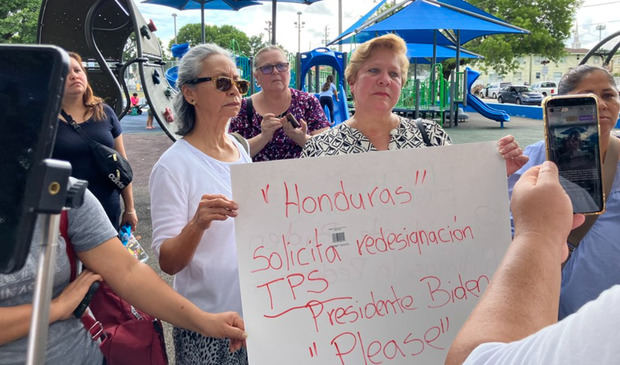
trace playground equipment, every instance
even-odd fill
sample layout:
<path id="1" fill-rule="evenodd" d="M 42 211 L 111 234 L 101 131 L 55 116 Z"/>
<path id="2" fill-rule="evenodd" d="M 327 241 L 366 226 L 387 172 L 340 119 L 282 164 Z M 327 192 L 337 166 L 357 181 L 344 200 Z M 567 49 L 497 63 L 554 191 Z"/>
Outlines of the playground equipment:
<path id="1" fill-rule="evenodd" d="M 53 44 L 80 54 L 84 60 L 88 77 L 96 95 L 100 96 L 113 108 L 120 119 L 130 110 L 129 94 L 124 75 L 129 65 L 137 63 L 141 81 L 146 98 L 156 120 L 171 139 L 176 140 L 177 126 L 172 114 L 172 100 L 176 92 L 163 78 L 165 73 L 162 51 L 157 38 L 154 34 L 156 27 L 152 22 L 146 22 L 132 0 L 84 0 L 80 1 L 64 0 L 43 0 L 41 6 L 37 36 L 39 43 Z M 135 55 L 130 59 L 123 59 L 123 51 L 128 39 L 133 33 L 135 44 Z"/>
<path id="2" fill-rule="evenodd" d="M 168 82 L 171 87 L 178 91 L 178 89 L 176 85 L 176 81 L 178 77 L 178 66 L 175 65 L 166 70 L 165 75 Z M 171 50 L 173 57 L 179 59 L 183 57 L 183 55 L 189 51 L 190 47 L 189 43 L 183 43 L 181 44 L 176 44 L 172 45 Z"/>
<path id="3" fill-rule="evenodd" d="M 339 100 L 334 103 L 334 120 L 330 122 L 334 125 L 340 124 L 350 118 L 344 85 L 344 68 L 346 53 L 334 51 L 324 47 L 320 47 L 308 52 L 298 54 L 297 60 L 298 65 L 296 73 L 297 79 L 297 88 L 301 90 L 306 90 L 306 77 L 310 72 L 312 68 L 315 68 L 314 77 L 315 95 L 318 99 L 318 91 L 321 84 L 325 82 L 325 78 L 328 73 L 321 77 L 319 72 L 320 66 L 330 66 L 337 75 L 336 80 L 337 88 L 339 96 Z M 307 92 L 313 92 L 309 86 Z M 329 118 L 329 113 L 325 113 Z"/>
<path id="4" fill-rule="evenodd" d="M 471 88 L 473 84 L 476 80 L 479 77 L 480 73 L 466 66 L 467 80 L 467 104 L 470 106 L 482 115 L 487 118 L 500 122 L 500 127 L 503 128 L 503 123 L 510 121 L 510 117 L 505 111 L 492 108 L 476 96 L 471 93 Z"/>

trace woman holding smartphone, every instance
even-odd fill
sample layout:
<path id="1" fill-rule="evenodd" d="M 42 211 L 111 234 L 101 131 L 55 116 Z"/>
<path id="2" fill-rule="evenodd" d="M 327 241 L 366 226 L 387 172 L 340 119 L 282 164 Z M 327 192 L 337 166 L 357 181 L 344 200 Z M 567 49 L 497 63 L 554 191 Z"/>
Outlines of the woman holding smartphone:
<path id="1" fill-rule="evenodd" d="M 596 221 L 582 239 L 565 264 L 563 273 L 559 312 L 560 319 L 576 311 L 585 303 L 598 297 L 600 293 L 615 284 L 620 284 L 620 267 L 618 263 L 620 256 L 620 188 L 620 167 L 616 166 L 616 170 L 613 181 L 603 181 L 604 185 L 611 184 L 611 190 L 606 202 L 606 211 L 596 219 Z M 620 140 L 611 133 L 618 119 L 620 110 L 620 100 L 617 87 L 613 77 L 606 69 L 597 66 L 581 65 L 572 69 L 563 76 L 559 84 L 558 95 L 585 94 L 591 93 L 598 97 L 598 112 L 600 124 L 600 133 L 599 140 L 602 160 L 616 156 L 620 153 Z M 527 147 L 524 152 L 530 158 L 529 162 L 508 179 L 510 191 L 516 181 L 529 167 L 540 164 L 546 159 L 545 141 L 540 141 Z"/>
<path id="2" fill-rule="evenodd" d="M 299 157 L 303 146 L 310 137 L 328 129 L 330 125 L 326 118 L 317 98 L 303 91 L 289 88 L 289 84 L 291 76 L 288 60 L 283 50 L 277 46 L 267 46 L 256 53 L 254 61 L 254 76 L 262 90 L 243 100 L 238 115 L 230 121 L 230 131 L 239 133 L 248 140 L 253 161 L 264 161 L 295 158 Z M 290 112 L 298 122 L 299 126 L 294 126 L 286 117 Z"/>

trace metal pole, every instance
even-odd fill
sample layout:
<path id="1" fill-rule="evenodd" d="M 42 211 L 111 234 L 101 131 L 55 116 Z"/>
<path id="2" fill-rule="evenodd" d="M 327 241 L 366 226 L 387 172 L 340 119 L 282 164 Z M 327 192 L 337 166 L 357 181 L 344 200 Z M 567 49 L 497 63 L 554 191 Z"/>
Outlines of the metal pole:
<path id="1" fill-rule="evenodd" d="M 176 13 L 172 13 L 173 18 L 174 22 L 174 43 L 177 44 L 177 25 L 176 21 L 177 15 Z"/>
<path id="2" fill-rule="evenodd" d="M 338 0 L 338 35 L 341 35 L 342 33 L 342 0 Z M 342 52 L 342 46 L 341 42 L 338 46 L 338 51 L 341 52 Z"/>
<path id="3" fill-rule="evenodd" d="M 201 2 L 201 40 L 203 45 L 205 42 L 205 30 L 204 11 L 204 2 Z"/>
<path id="4" fill-rule="evenodd" d="M 460 52 L 461 48 L 460 41 L 460 30 L 456 30 L 456 44 L 457 48 L 456 55 L 456 63 L 455 84 L 454 91 L 452 95 L 451 104 L 451 109 L 454 108 L 454 114 L 451 114 L 451 118 L 453 117 L 452 121 L 454 126 L 458 126 L 458 104 L 455 105 L 455 100 L 458 90 L 462 89 L 456 87 L 459 83 L 460 58 Z M 462 96 L 465 98 L 465 95 Z"/>
<path id="5" fill-rule="evenodd" d="M 45 220 L 45 228 L 39 257 L 33 302 L 30 328 L 31 328 L 28 338 L 27 361 L 27 365 L 44 364 L 45 360 L 49 322 L 49 310 L 53 289 L 53 282 L 55 265 L 56 237 L 58 230 L 60 218 L 60 214 L 42 214 L 38 217 Z"/>
<path id="6" fill-rule="evenodd" d="M 272 0 L 272 22 L 271 27 L 272 25 L 271 35 L 271 44 L 274 45 L 276 44 L 276 14 L 277 0 Z"/>
<path id="7" fill-rule="evenodd" d="M 437 97 L 436 94 L 435 82 L 436 83 L 436 58 L 437 36 L 437 30 L 433 30 L 433 51 L 431 69 L 431 95 L 430 102 L 431 100 L 431 105 L 434 109 L 436 102 Z"/>
<path id="8" fill-rule="evenodd" d="M 300 17 L 302 13 L 299 11 L 297 12 L 298 18 L 297 26 L 298 30 L 298 53 L 300 53 L 300 40 L 301 22 Z"/>

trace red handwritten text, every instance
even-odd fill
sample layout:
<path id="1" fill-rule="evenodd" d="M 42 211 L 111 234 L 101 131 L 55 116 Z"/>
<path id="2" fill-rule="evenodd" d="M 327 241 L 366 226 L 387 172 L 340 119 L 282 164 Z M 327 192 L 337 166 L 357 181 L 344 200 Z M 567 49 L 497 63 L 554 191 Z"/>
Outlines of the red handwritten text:
<path id="1" fill-rule="evenodd" d="M 462 276 L 459 272 L 458 277 L 458 283 L 452 284 L 451 281 L 443 282 L 439 277 L 431 275 L 422 277 L 419 281 L 427 286 L 429 297 L 432 303 L 428 305 L 428 308 L 440 308 L 450 303 L 454 303 L 458 301 L 466 301 L 471 296 L 478 298 L 485 289 L 481 287 L 481 283 L 486 283 L 485 288 L 489 282 L 489 278 L 483 274 L 476 279 L 466 280 L 464 284 Z"/>
<path id="2" fill-rule="evenodd" d="M 336 211 L 345 212 L 353 210 L 364 210 L 378 206 L 390 205 L 393 206 L 411 203 L 413 199 L 413 194 L 401 185 L 394 188 L 374 186 L 370 191 L 364 192 L 349 193 L 345 188 L 343 180 L 339 184 L 341 188 L 332 194 L 325 193 L 317 196 L 305 195 L 301 194 L 299 184 L 294 184 L 293 191 L 289 191 L 289 185 L 284 181 L 285 197 L 285 216 L 289 218 L 290 212 L 310 214 Z"/>
<path id="3" fill-rule="evenodd" d="M 423 246 L 429 247 L 435 245 L 459 242 L 475 239 L 473 229 L 469 225 L 459 228 L 453 228 L 448 225 L 437 229 L 427 229 L 410 231 L 404 226 L 401 232 L 387 232 L 387 234 L 381 226 L 377 235 L 365 234 L 361 239 L 356 240 L 358 255 L 374 255 L 391 251 L 398 251 L 413 248 L 417 248 L 418 254 L 422 256 Z M 456 217 L 454 219 L 456 223 Z"/>
<path id="4" fill-rule="evenodd" d="M 306 266 L 310 264 L 342 262 L 342 259 L 337 246 L 325 246 L 319 240 L 318 231 L 315 227 L 313 240 L 308 240 L 307 244 L 301 247 L 293 245 L 291 243 L 283 233 L 281 237 L 282 245 L 282 250 L 263 253 L 266 249 L 264 245 L 257 246 L 253 253 L 252 259 L 260 266 L 250 272 L 253 273 L 268 270 L 278 271 L 280 270 L 291 271 L 300 266 Z"/>
<path id="5" fill-rule="evenodd" d="M 343 332 L 334 337 L 330 343 L 335 350 L 335 354 L 342 365 L 349 364 L 381 364 L 388 361 L 395 360 L 401 364 L 405 358 L 421 355 L 426 349 L 433 349 L 441 351 L 445 350 L 446 345 L 440 344 L 440 337 L 449 330 L 449 317 L 444 317 L 440 319 L 438 324 L 427 329 L 423 333 L 411 331 L 404 336 L 398 338 L 391 338 L 375 339 L 369 340 L 363 336 L 360 331 L 354 332 Z"/>
<path id="6" fill-rule="evenodd" d="M 277 278 L 263 284 L 257 285 L 257 288 L 266 288 L 272 310 L 274 308 L 273 299 L 272 286 L 277 286 L 277 284 L 281 285 L 283 283 L 279 283 L 286 281 L 287 287 L 290 291 L 292 300 L 298 299 L 295 290 L 300 287 L 306 282 L 311 285 L 311 289 L 305 289 L 305 293 L 310 293 L 319 294 L 324 292 L 329 286 L 329 282 L 325 278 L 318 275 L 318 270 L 312 270 L 306 275 L 302 273 L 293 273 L 286 276 Z"/>

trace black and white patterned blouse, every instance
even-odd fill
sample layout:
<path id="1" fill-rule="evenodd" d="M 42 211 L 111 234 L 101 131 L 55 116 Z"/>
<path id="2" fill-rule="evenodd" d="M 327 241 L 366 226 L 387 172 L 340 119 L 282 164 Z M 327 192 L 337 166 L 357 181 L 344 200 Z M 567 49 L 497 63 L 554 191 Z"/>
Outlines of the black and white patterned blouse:
<path id="1" fill-rule="evenodd" d="M 359 153 L 377 150 L 367 137 L 358 130 L 349 126 L 348 124 L 344 123 L 311 138 L 306 143 L 301 154 L 302 158 L 308 157 L 329 156 L 344 154 Z M 390 141 L 388 145 L 388 150 L 394 150 L 426 147 L 423 137 L 414 120 L 402 117 L 400 117 L 400 125 L 396 128 L 390 131 Z M 450 136 L 435 122 L 430 120 L 422 120 L 426 130 L 432 146 L 439 146 L 451 144 Z"/>

